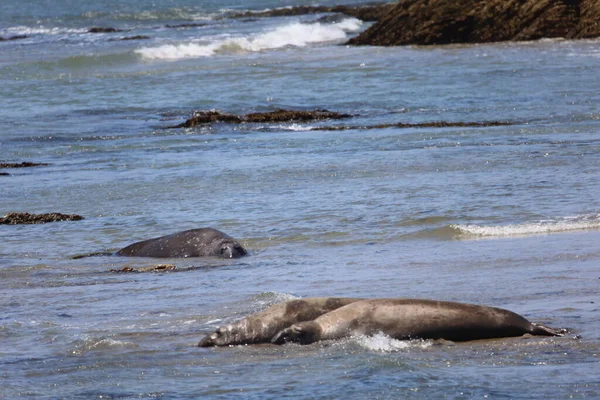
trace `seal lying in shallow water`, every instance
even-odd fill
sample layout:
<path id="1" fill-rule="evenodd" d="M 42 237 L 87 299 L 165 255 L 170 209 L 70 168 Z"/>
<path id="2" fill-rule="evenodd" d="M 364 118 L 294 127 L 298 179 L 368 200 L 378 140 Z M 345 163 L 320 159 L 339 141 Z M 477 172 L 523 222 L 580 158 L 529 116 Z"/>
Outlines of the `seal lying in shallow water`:
<path id="1" fill-rule="evenodd" d="M 247 251 L 236 241 L 231 237 L 216 229 L 212 228 L 200 228 L 180 232 L 164 236 L 137 242 L 119 250 L 115 254 L 119 256 L 174 258 L 214 256 L 228 258 L 238 258 L 247 255 Z"/>
<path id="2" fill-rule="evenodd" d="M 337 339 L 354 335 L 371 335 L 381 332 L 395 339 L 444 339 L 454 341 L 465 341 L 481 339 L 520 336 L 526 334 L 550 336 L 562 336 L 559 331 L 540 325 L 533 324 L 523 317 L 510 311 L 498 308 L 459 303 L 428 300 L 406 299 L 374 299 L 355 302 L 327 313 L 311 321 L 297 323 L 279 332 L 273 337 L 272 342 L 278 344 L 293 342 L 308 344 L 322 340 Z"/>
<path id="3" fill-rule="evenodd" d="M 360 300 L 355 298 L 308 298 L 304 299 L 294 300 L 274 305 L 259 313 L 252 315 L 233 324 L 218 328 L 215 332 L 204 337 L 199 343 L 198 347 L 222 346 L 270 342 L 273 336 L 281 330 L 295 323 L 312 320 L 335 309 Z"/>

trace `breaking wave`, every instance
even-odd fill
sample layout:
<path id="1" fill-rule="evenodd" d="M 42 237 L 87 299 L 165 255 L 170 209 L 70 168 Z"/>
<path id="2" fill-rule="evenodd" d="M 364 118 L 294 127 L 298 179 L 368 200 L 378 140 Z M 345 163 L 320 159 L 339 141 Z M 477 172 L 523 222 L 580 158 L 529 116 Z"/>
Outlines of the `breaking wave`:
<path id="1" fill-rule="evenodd" d="M 69 354 L 77 356 L 90 352 L 107 352 L 127 348 L 137 348 L 138 346 L 132 342 L 121 341 L 109 338 L 102 338 L 88 337 L 87 334 L 84 338 L 73 343 L 72 347 L 69 351 Z"/>
<path id="2" fill-rule="evenodd" d="M 79 28 L 53 27 L 48 27 L 40 26 L 36 27 L 20 26 L 16 26 L 12 27 L 9 27 L 0 31 L 1 34 L 14 35 L 34 35 L 39 34 L 48 35 L 71 34 L 75 34 L 86 33 L 89 29 Z"/>
<path id="3" fill-rule="evenodd" d="M 570 217 L 554 220 L 497 226 L 463 225 L 449 225 L 456 234 L 465 237 L 501 237 L 524 236 L 565 232 L 574 231 L 596 229 L 600 229 L 600 214 L 583 216 Z"/>
<path id="4" fill-rule="evenodd" d="M 193 42 L 178 44 L 169 44 L 156 47 L 146 47 L 135 50 L 136 54 L 147 60 L 173 60 L 185 58 L 206 57 L 224 53 L 233 53 L 256 52 L 264 50 L 275 49 L 290 46 L 303 47 L 309 44 L 342 40 L 346 38 L 348 33 L 355 32 L 361 28 L 362 22 L 355 18 L 349 18 L 337 23 L 329 24 L 296 22 L 280 26 L 270 31 L 264 32 L 253 36 L 220 38 L 208 43 L 201 43 Z"/>

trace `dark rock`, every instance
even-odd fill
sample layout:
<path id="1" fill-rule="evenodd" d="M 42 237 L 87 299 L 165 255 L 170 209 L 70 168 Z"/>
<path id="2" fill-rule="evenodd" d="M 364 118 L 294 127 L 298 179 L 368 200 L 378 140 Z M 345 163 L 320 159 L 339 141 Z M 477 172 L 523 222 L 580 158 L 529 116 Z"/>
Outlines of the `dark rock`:
<path id="1" fill-rule="evenodd" d="M 77 215 L 73 215 L 57 213 L 36 214 L 24 213 L 9 213 L 0 218 L 0 224 L 6 224 L 10 225 L 21 224 L 37 224 L 53 222 L 60 221 L 76 221 L 84 219 L 84 217 Z"/>
<path id="2" fill-rule="evenodd" d="M 106 33 L 123 32 L 123 30 L 110 27 L 93 27 L 88 30 L 88 33 Z"/>
<path id="3" fill-rule="evenodd" d="M 140 35 L 135 35 L 137 36 L 132 36 L 124 37 L 117 39 L 110 39 L 110 41 L 121 41 L 138 40 L 142 40 L 151 39 L 151 37 L 150 36 Z"/>
<path id="4" fill-rule="evenodd" d="M 284 110 L 280 109 L 272 112 L 257 113 L 253 113 L 241 116 L 213 111 L 198 111 L 194 113 L 192 117 L 183 123 L 167 128 L 187 128 L 199 125 L 220 122 L 239 124 L 240 123 L 271 123 L 282 122 L 305 121 L 332 119 L 338 119 L 350 117 L 350 115 L 324 110 L 304 111 Z"/>
<path id="5" fill-rule="evenodd" d="M 110 269 L 109 272 L 116 273 L 130 273 L 153 272 L 164 272 L 175 271 L 179 269 L 173 264 L 159 264 L 154 266 L 138 268 L 127 267 L 127 266 L 120 269 Z"/>
<path id="6" fill-rule="evenodd" d="M 31 37 L 27 35 L 14 35 L 16 36 L 6 37 L 1 37 L 0 35 L 0 41 L 10 41 L 24 39 Z"/>
<path id="7" fill-rule="evenodd" d="M 185 23 L 181 24 L 171 25 L 168 24 L 164 26 L 167 28 L 172 28 L 176 29 L 181 28 L 192 28 L 206 26 L 206 24 L 204 23 Z"/>
<path id="8" fill-rule="evenodd" d="M 0 172 L 0 176 L 10 176 L 10 174 L 5 172 Z"/>
<path id="9" fill-rule="evenodd" d="M 418 44 L 423 45 L 458 43 L 477 43 L 503 41 L 520 41 L 562 37 L 567 38 L 586 38 L 600 36 L 600 2 L 596 0 L 402 0 L 384 17 L 364 32 L 349 41 L 348 44 L 386 46 Z"/>
<path id="10" fill-rule="evenodd" d="M 363 126 L 343 126 L 339 125 L 316 127 L 310 130 L 329 131 L 352 130 L 363 130 L 392 128 L 432 128 L 455 127 L 486 127 L 501 126 L 514 125 L 516 122 L 502 121 L 467 122 L 433 121 L 435 122 L 413 123 L 403 123 L 383 124 Z"/>
<path id="11" fill-rule="evenodd" d="M 322 13 L 339 13 L 354 17 L 366 21 L 376 21 L 383 17 L 394 7 L 394 3 L 368 3 L 370 4 L 357 5 L 319 6 L 297 6 L 285 8 L 278 8 L 264 11 L 236 13 L 229 16 L 232 18 L 261 17 L 274 17 L 291 16 L 306 15 Z"/>
<path id="12" fill-rule="evenodd" d="M 185 121 L 184 123 L 169 127 L 170 128 L 186 128 L 193 127 L 198 125 L 207 124 L 218 122 L 237 123 L 241 123 L 243 120 L 239 117 L 231 114 L 227 114 L 221 113 L 217 111 L 195 111 L 191 118 Z"/>
<path id="13" fill-rule="evenodd" d="M 30 167 L 43 166 L 47 166 L 51 164 L 43 163 L 23 162 L 20 163 L 0 163 L 0 168 L 21 168 Z"/>
<path id="14" fill-rule="evenodd" d="M 328 111 L 329 110 L 300 111 L 288 110 L 281 109 L 271 112 L 247 114 L 243 120 L 244 122 L 257 123 L 272 123 L 281 122 L 304 121 L 308 121 L 332 119 L 339 119 L 351 117 L 351 115 Z"/>

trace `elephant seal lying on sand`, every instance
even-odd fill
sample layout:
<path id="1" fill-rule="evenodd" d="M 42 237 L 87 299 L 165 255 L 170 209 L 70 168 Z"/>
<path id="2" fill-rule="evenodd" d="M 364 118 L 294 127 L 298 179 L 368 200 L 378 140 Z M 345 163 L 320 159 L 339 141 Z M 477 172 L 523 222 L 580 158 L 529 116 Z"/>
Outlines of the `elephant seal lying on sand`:
<path id="1" fill-rule="evenodd" d="M 259 313 L 254 314 L 235 323 L 219 328 L 213 333 L 206 336 L 199 343 L 199 347 L 221 346 L 260 343 L 269 343 L 276 333 L 298 322 L 309 321 L 338 308 L 360 300 L 355 298 L 308 298 L 304 299 L 294 300 L 274 305 Z"/>
<path id="2" fill-rule="evenodd" d="M 132 244 L 114 253 L 119 256 L 149 257 L 166 258 L 182 258 L 191 257 L 214 256 L 228 258 L 238 258 L 247 255 L 247 251 L 236 241 L 231 237 L 216 229 L 210 228 L 200 228 L 180 232 L 160 237 L 142 241 Z"/>
<path id="3" fill-rule="evenodd" d="M 466 341 L 480 339 L 520 336 L 526 334 L 550 336 L 562 336 L 559 331 L 540 325 L 533 324 L 523 317 L 510 311 L 498 308 L 450 302 L 410 299 L 374 299 L 355 302 L 327 313 L 311 321 L 296 323 L 282 330 L 273 337 L 272 342 L 278 344 L 293 342 L 308 344 L 323 340 L 337 339 L 354 335 L 371 335 L 381 332 L 395 339 L 444 339 L 454 341 Z"/>

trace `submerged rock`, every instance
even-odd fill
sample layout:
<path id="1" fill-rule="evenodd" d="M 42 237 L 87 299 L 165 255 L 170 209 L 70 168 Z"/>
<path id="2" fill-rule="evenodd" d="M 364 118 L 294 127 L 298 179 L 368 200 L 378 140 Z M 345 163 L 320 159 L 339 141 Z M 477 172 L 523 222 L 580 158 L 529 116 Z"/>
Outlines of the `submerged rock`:
<path id="1" fill-rule="evenodd" d="M 456 127 L 488 127 L 514 125 L 517 122 L 503 121 L 493 121 L 471 122 L 466 122 L 460 121 L 456 122 L 448 121 L 431 121 L 433 122 L 413 123 L 395 123 L 360 126 L 350 126 L 340 125 L 316 127 L 310 130 L 328 131 L 353 130 L 367 130 L 374 129 L 397 128 L 433 128 Z"/>
<path id="2" fill-rule="evenodd" d="M 244 116 L 238 116 L 233 114 L 223 113 L 216 111 L 198 111 L 193 114 L 191 118 L 182 123 L 168 128 L 187 128 L 210 123 L 221 122 L 237 124 L 242 123 L 272 123 L 283 122 L 306 121 L 347 118 L 352 116 L 347 114 L 343 114 L 326 110 L 301 111 L 280 109 L 272 112 L 256 113 L 251 113 Z"/>
<path id="3" fill-rule="evenodd" d="M 110 41 L 120 41 L 139 40 L 144 40 L 151 39 L 151 37 L 150 36 L 142 35 L 135 35 L 137 36 L 132 36 L 122 37 L 118 39 L 110 39 Z"/>
<path id="4" fill-rule="evenodd" d="M 16 36 L 4 37 L 0 36 L 0 42 L 3 41 L 10 41 L 24 39 L 29 38 L 29 36 L 27 35 L 14 35 Z"/>
<path id="5" fill-rule="evenodd" d="M 183 24 L 178 24 L 172 25 L 168 24 L 164 26 L 167 28 L 171 28 L 176 29 L 183 28 L 187 28 L 202 27 L 208 25 L 205 23 L 181 23 Z"/>
<path id="6" fill-rule="evenodd" d="M 124 32 L 122 31 L 124 30 L 110 27 L 91 27 L 93 28 L 89 28 L 88 33 L 105 33 Z"/>
<path id="7" fill-rule="evenodd" d="M 384 17 L 364 32 L 349 41 L 348 44 L 386 46 L 418 44 L 425 45 L 460 43 L 477 43 L 503 41 L 523 41 L 544 38 L 588 38 L 600 36 L 600 2 L 595 0 L 415 0 L 402 0 Z"/>
<path id="8" fill-rule="evenodd" d="M 30 167 L 43 166 L 47 166 L 51 164 L 43 163 L 23 162 L 20 163 L 0 163 L 0 168 L 23 168 Z"/>
<path id="9" fill-rule="evenodd" d="M 126 266 L 120 269 L 110 269 L 109 272 L 116 273 L 132 273 L 155 272 L 162 272 L 175 271 L 179 269 L 173 264 L 159 264 L 152 266 L 148 267 L 136 268 Z"/>
<path id="10" fill-rule="evenodd" d="M 272 112 L 256 113 L 247 114 L 243 122 L 262 123 L 289 122 L 296 121 L 308 121 L 332 119 L 339 119 L 351 117 L 351 115 L 328 111 L 328 110 L 301 111 L 287 110 L 280 109 Z"/>
<path id="11" fill-rule="evenodd" d="M 9 213 L 0 218 L 0 224 L 6 224 L 10 225 L 21 224 L 37 224 L 61 221 L 76 221 L 85 219 L 82 216 L 73 214 L 49 213 L 41 214 L 19 213 Z"/>

